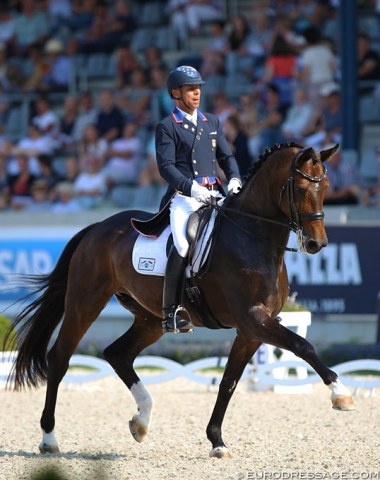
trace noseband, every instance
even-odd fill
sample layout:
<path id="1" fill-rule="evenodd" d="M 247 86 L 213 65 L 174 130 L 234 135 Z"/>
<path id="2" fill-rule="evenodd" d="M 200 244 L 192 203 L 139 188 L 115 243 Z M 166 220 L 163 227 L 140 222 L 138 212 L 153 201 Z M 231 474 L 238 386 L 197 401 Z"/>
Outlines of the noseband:
<path id="1" fill-rule="evenodd" d="M 313 183 L 320 183 L 326 176 L 326 169 L 323 164 L 323 172 L 321 176 L 313 176 L 295 167 L 298 156 L 302 154 L 303 150 L 301 150 L 294 158 L 290 167 L 290 174 L 281 189 L 280 196 L 280 206 L 282 202 L 284 192 L 287 191 L 291 218 L 290 217 L 289 227 L 295 232 L 302 231 L 302 221 L 307 220 L 324 220 L 324 212 L 320 211 L 303 214 L 298 212 L 295 201 L 295 186 L 294 177 L 296 173 Z M 318 159 L 313 149 L 311 155 L 313 161 L 317 163 Z"/>

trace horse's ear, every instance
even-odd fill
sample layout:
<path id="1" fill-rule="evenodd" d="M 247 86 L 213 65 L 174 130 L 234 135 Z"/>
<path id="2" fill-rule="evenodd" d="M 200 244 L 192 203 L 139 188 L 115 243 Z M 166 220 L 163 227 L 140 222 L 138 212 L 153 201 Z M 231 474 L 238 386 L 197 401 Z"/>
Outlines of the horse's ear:
<path id="1" fill-rule="evenodd" d="M 305 162 L 311 158 L 312 150 L 314 150 L 310 147 L 307 147 L 302 150 L 297 154 L 295 163 L 296 167 L 299 167 Z"/>
<path id="2" fill-rule="evenodd" d="M 337 144 L 335 145 L 322 151 L 321 150 L 320 155 L 322 162 L 328 160 L 336 153 L 340 146 L 341 145 Z"/>

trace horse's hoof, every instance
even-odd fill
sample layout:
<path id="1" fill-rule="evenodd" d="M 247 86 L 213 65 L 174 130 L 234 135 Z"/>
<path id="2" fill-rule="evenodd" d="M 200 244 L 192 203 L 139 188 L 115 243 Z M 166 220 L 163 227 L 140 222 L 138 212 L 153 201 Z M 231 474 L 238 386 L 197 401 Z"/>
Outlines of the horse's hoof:
<path id="1" fill-rule="evenodd" d="M 221 459 L 224 458 L 231 458 L 231 455 L 227 448 L 228 447 L 218 447 L 213 449 L 212 449 L 209 454 L 210 457 L 215 458 Z"/>
<path id="2" fill-rule="evenodd" d="M 341 411 L 352 411 L 356 409 L 352 397 L 353 396 L 339 395 L 333 399 L 332 400 L 332 408 Z"/>
<path id="3" fill-rule="evenodd" d="M 134 417 L 129 421 L 129 425 L 130 431 L 133 437 L 136 441 L 140 443 L 144 440 L 148 433 L 148 430 L 145 425 L 141 424 L 136 417 Z"/>
<path id="4" fill-rule="evenodd" d="M 60 453 L 60 451 L 58 445 L 48 445 L 43 443 L 39 445 L 39 450 L 41 454 L 46 454 L 44 453 L 53 454 Z"/>

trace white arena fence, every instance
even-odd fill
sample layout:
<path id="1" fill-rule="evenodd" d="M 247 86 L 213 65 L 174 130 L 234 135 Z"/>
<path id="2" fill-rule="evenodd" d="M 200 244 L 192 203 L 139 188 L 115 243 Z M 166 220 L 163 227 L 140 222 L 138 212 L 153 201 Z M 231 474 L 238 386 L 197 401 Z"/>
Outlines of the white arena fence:
<path id="1" fill-rule="evenodd" d="M 242 380 L 247 382 L 247 388 L 254 391 L 263 390 L 272 390 L 276 393 L 306 393 L 310 391 L 310 387 L 322 379 L 303 361 L 295 359 L 271 361 L 259 364 L 252 360 L 247 366 L 243 373 Z M 138 369 L 141 380 L 146 384 L 160 383 L 182 377 L 207 386 L 219 385 L 223 373 L 217 369 L 224 368 L 229 357 L 210 357 L 194 361 L 184 365 L 167 358 L 146 355 L 137 357 L 133 366 Z M 344 384 L 354 389 L 355 394 L 360 390 L 368 390 L 370 396 L 375 395 L 375 389 L 380 388 L 380 360 L 363 359 L 338 364 L 331 368 L 339 374 Z M 87 355 L 72 355 L 70 362 L 70 368 L 63 381 L 68 388 L 74 384 L 81 385 L 110 376 L 117 376 L 112 368 L 105 360 Z M 0 386 L 4 387 L 11 368 L 18 352 L 0 352 Z"/>

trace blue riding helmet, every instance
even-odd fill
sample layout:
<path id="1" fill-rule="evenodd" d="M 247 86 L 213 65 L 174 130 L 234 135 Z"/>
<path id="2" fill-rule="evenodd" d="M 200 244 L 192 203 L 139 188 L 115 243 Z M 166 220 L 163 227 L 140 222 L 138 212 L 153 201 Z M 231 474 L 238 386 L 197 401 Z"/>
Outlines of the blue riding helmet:
<path id="1" fill-rule="evenodd" d="M 200 74 L 194 67 L 188 66 L 179 66 L 171 71 L 168 77 L 167 82 L 167 86 L 168 92 L 171 98 L 173 98 L 171 93 L 173 89 L 179 88 L 184 85 L 202 85 L 205 83 L 202 78 Z"/>

